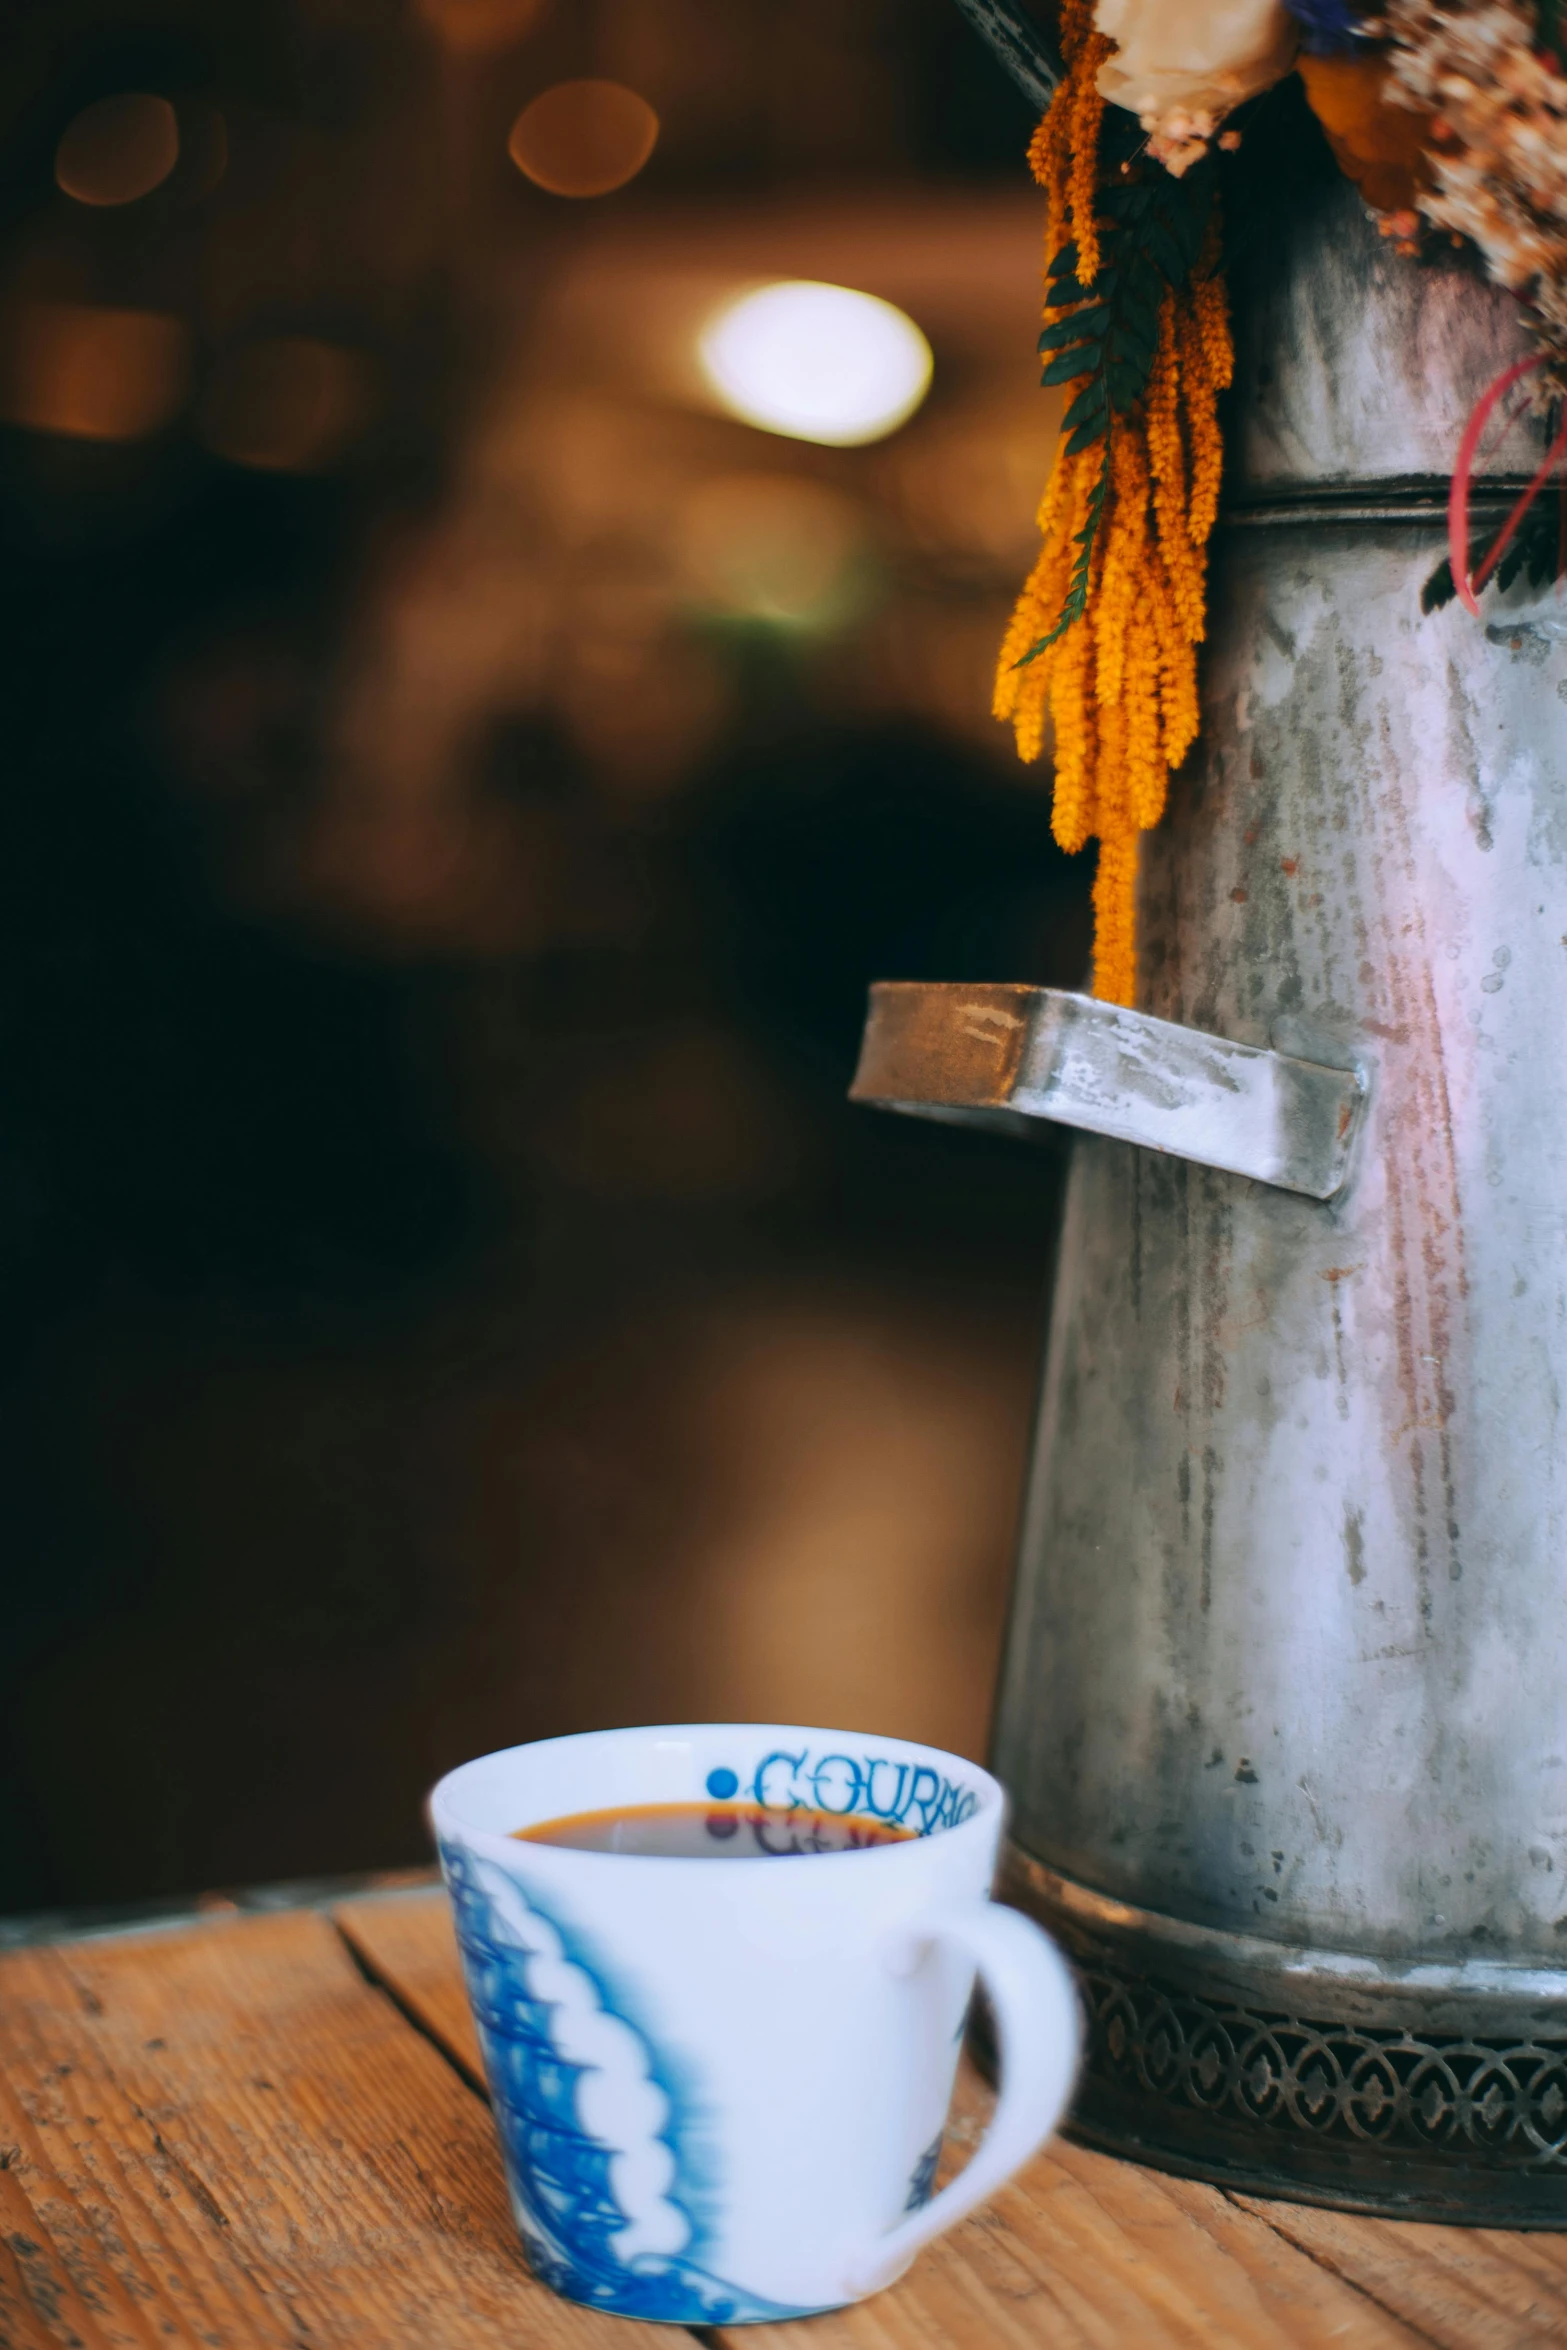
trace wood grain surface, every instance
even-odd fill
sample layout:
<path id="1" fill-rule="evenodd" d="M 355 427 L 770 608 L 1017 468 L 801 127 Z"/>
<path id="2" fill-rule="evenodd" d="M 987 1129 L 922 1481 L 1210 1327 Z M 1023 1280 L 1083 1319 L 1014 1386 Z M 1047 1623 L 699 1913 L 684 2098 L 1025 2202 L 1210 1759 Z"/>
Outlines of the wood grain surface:
<path id="1" fill-rule="evenodd" d="M 1314 2259 L 1385 2304 L 1400 2309 L 1424 2338 L 1446 2350 L 1524 2350 L 1524 2345 L 1567 2342 L 1567 2237 L 1554 2233 L 1470 2229 L 1375 2220 L 1314 2208 L 1236 2197 L 1247 2209 L 1265 2214 L 1271 2226 Z"/>
<path id="2" fill-rule="evenodd" d="M 767 2330 L 772 2350 L 979 2350 L 987 2344 L 1049 2350 L 1141 2350 L 1179 2344 L 1233 2350 L 1442 2344 L 1482 2350 L 1567 2338 L 1567 2239 L 1367 2221 L 1231 2193 L 1129 2165 L 1059 2140 L 985 2210 L 931 2249 L 893 2290 L 848 2312 Z M 416 1893 L 346 1903 L 335 1914 L 368 1968 L 465 2068 L 479 2061 L 444 1903 Z M 949 2133 L 950 2151 L 959 2157 L 984 2124 L 990 2093 L 965 2067 Z"/>
<path id="3" fill-rule="evenodd" d="M 426 1892 L 353 1899 L 326 1915 L 235 1916 L 200 1928 L 56 1946 L 0 1959 L 0 2350 L 373 2349 L 667 2350 L 689 2336 L 570 2309 L 532 2282 L 516 2249 L 444 1897 Z M 927 2252 L 899 2286 L 856 2308 L 809 2321 L 706 2335 L 734 2350 L 998 2350 L 1430 2350 L 1510 2350 L 1567 2339 L 1567 2237 L 1392 2224 L 1252 2198 L 1152 2173 L 1059 2140 L 984 2211 Z M 949 2165 L 962 2159 L 985 2125 L 990 2093 L 965 2069 L 949 2133 Z"/>
<path id="4" fill-rule="evenodd" d="M 381 1985 L 465 2075 L 482 2085 L 482 2058 L 463 1981 L 449 1905 L 443 1891 L 432 1894 L 380 1896 L 344 1901 L 332 1913 L 364 1972 Z"/>
<path id="5" fill-rule="evenodd" d="M 1282 2239 L 1264 2220 L 1237 2209 L 1220 2190 L 1173 2179 L 1058 2141 L 991 2204 L 927 2251 L 899 2284 L 880 2297 L 824 2319 L 772 2330 L 779 2350 L 997 2350 L 1144 2350 L 1315 2350 L 1400 2350 L 1425 2338 Z M 960 2081 L 949 2139 L 964 2153 L 980 2134 L 993 2100 L 969 2070 Z"/>
<path id="6" fill-rule="evenodd" d="M 298 1912 L 12 1954 L 0 1963 L 0 2338 L 5 2350 L 146 2350 L 154 2347 L 432 2350 L 668 2350 L 669 2332 L 590 2314 L 560 2302 L 527 2274 L 504 2193 L 487 2109 L 443 2056 L 362 1973 L 327 1917 Z"/>

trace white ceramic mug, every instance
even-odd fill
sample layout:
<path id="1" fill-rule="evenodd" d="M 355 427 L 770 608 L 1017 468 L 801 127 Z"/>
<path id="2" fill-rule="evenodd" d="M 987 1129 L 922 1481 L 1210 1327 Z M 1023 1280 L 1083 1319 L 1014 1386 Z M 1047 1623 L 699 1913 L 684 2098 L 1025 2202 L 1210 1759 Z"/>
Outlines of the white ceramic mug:
<path id="1" fill-rule="evenodd" d="M 686 2324 L 741 2323 L 806 2315 L 874 2293 L 902 2273 L 918 2249 L 994 2192 L 1050 2134 L 1068 2101 L 1079 2047 L 1079 2004 L 1063 1959 L 1037 1927 L 988 1899 L 1006 1807 L 1001 1785 L 967 1760 L 905 1741 L 800 1726 L 729 1725 L 616 1730 L 527 1745 L 467 1763 L 439 1782 L 430 1805 L 491 2090 L 515 2214 L 532 2266 L 560 2294 L 610 2312 Z M 908 1839 L 811 1857 L 675 1858 L 578 1849 L 517 1840 L 516 1831 L 574 1813 L 667 1803 L 833 1812 L 912 1829 Z M 989 2131 L 963 2171 L 937 2195 L 931 2192 L 975 1971 L 993 2008 L 1001 2057 L 1001 2093 Z"/>

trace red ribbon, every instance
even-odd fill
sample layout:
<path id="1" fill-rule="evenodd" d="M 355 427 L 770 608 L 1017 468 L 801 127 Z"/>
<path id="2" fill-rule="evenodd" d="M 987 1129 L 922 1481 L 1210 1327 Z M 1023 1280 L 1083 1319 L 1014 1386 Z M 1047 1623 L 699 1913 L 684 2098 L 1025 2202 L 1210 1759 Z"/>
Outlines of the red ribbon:
<path id="1" fill-rule="evenodd" d="M 1567 453 L 1567 419 L 1562 426 L 1534 478 L 1519 497 L 1475 576 L 1470 574 L 1469 500 L 1472 477 L 1481 438 L 1497 405 L 1520 379 L 1544 365 L 1542 354 L 1515 361 L 1495 379 L 1478 400 L 1466 424 L 1450 488 L 1448 514 L 1450 568 L 1456 592 L 1467 609 L 1478 618 L 1477 591 L 1484 586 L 1552 473 Z"/>

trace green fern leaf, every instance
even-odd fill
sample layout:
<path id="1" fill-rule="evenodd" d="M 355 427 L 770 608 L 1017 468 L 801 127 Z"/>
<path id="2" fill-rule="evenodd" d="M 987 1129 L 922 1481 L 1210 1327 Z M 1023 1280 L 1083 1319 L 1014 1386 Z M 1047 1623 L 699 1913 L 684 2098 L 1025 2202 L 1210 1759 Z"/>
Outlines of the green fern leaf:
<path id="1" fill-rule="evenodd" d="M 1040 379 L 1043 386 L 1071 383 L 1089 375 L 1096 363 L 1096 352 L 1092 345 L 1080 345 L 1056 356 L 1043 370 Z"/>
<path id="2" fill-rule="evenodd" d="M 1109 305 L 1098 303 L 1086 307 L 1044 329 L 1039 338 L 1037 348 L 1042 352 L 1063 347 L 1069 343 L 1088 339 L 1102 332 L 1111 320 Z"/>
<path id="3" fill-rule="evenodd" d="M 1063 421 L 1063 429 L 1070 434 L 1085 424 L 1097 424 L 1100 429 L 1107 428 L 1110 410 L 1103 369 L 1096 368 L 1067 409 Z"/>
<path id="4" fill-rule="evenodd" d="M 1106 433 L 1103 462 L 1089 499 L 1085 524 L 1075 537 L 1079 552 L 1074 563 L 1061 613 L 1051 630 L 1039 640 L 1014 664 L 1015 669 L 1026 666 L 1060 640 L 1086 611 L 1093 550 L 1103 516 L 1110 475 L 1110 437 Z"/>

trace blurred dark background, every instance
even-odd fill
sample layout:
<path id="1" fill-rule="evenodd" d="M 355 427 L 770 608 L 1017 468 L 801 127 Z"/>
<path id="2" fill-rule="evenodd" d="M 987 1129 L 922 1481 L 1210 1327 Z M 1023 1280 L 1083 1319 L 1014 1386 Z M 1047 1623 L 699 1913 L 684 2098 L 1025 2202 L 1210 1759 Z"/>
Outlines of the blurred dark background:
<path id="1" fill-rule="evenodd" d="M 0 107 L 0 1523 L 0 1910 L 109 1901 L 423 1859 L 422 1791 L 450 1763 L 496 1744 L 614 1721 L 736 1714 L 847 1720 L 982 1751 L 1057 1197 L 1057 1154 L 850 1109 L 843 1098 L 872 977 L 1082 979 L 1090 875 L 1052 849 L 1045 792 L 988 718 L 990 658 L 1030 545 L 1056 414 L 1034 385 L 1039 216 L 1023 163 L 1030 114 L 945 0 L 16 0 Z M 932 390 L 909 423 L 866 446 L 816 446 L 723 415 L 696 379 L 695 341 L 715 302 L 777 277 L 830 280 L 898 303 L 934 348 Z M 507 152 L 530 100 L 583 76 L 623 84 L 659 118 L 651 159 L 602 196 L 555 194 Z"/>

